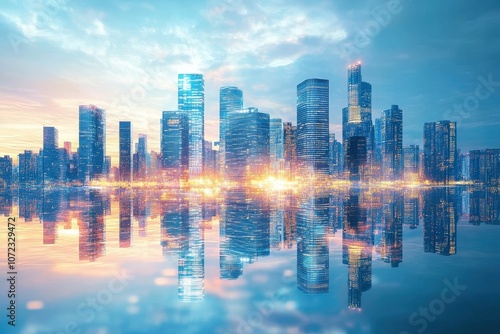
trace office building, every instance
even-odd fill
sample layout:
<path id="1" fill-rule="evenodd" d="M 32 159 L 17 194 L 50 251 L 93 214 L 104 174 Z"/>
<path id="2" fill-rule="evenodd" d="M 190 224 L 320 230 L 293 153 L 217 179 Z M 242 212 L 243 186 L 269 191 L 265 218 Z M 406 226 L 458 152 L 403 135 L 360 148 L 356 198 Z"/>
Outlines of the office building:
<path id="1" fill-rule="evenodd" d="M 9 189 L 12 183 L 13 169 L 12 163 L 12 159 L 7 155 L 3 156 L 5 157 L 0 157 L 0 192 Z"/>
<path id="2" fill-rule="evenodd" d="M 259 112 L 257 108 L 248 108 L 248 109 L 228 115 L 227 121 L 226 142 L 226 178 L 231 181 L 246 180 L 267 176 L 269 172 L 270 148 L 270 119 L 269 114 Z"/>
<path id="3" fill-rule="evenodd" d="M 282 170 L 283 162 L 283 152 L 284 148 L 283 143 L 283 126 L 282 119 L 278 118 L 274 118 L 270 120 L 270 164 L 271 172 L 276 175 Z"/>
<path id="4" fill-rule="evenodd" d="M 99 108 L 93 105 L 79 105 L 79 137 L 78 160 L 78 178 L 80 182 L 86 184 L 92 180 L 97 179 L 103 176 L 105 159 L 106 137 L 105 110 Z"/>
<path id="5" fill-rule="evenodd" d="M 293 126 L 291 122 L 283 122 L 283 136 L 284 150 L 283 155 L 285 174 L 288 177 L 294 176 L 296 172 L 297 158 L 296 146 L 297 140 L 297 127 Z"/>
<path id="6" fill-rule="evenodd" d="M 403 150 L 404 160 L 404 176 L 405 180 L 414 181 L 418 180 L 419 172 L 420 156 L 420 152 L 419 145 L 407 145 L 409 146 L 404 146 Z"/>
<path id="7" fill-rule="evenodd" d="M 61 175 L 61 171 L 59 155 L 58 142 L 58 130 L 54 127 L 43 127 L 43 180 L 44 184 L 56 183 L 60 181 Z"/>
<path id="8" fill-rule="evenodd" d="M 392 105 L 391 109 L 385 110 L 382 117 L 382 171 L 384 179 L 389 180 L 400 180 L 403 178 L 404 168 L 403 143 L 403 119 L 402 110 L 396 105 Z"/>
<path id="9" fill-rule="evenodd" d="M 424 123 L 424 140 L 423 158 L 424 176 L 426 180 L 437 183 L 443 183 L 447 184 L 456 180 L 457 143 L 457 137 L 456 122 L 446 121 L 441 121 L 437 122 Z"/>
<path id="10" fill-rule="evenodd" d="M 226 140 L 227 115 L 231 113 L 241 111 L 243 108 L 243 92 L 236 87 L 229 86 L 220 88 L 219 97 L 219 105 L 220 111 L 219 138 L 219 161 L 220 175 L 223 180 L 224 176 L 225 165 Z"/>
<path id="11" fill-rule="evenodd" d="M 202 176 L 203 168 L 203 151 L 204 129 L 204 80 L 202 74 L 178 74 L 178 110 L 186 113 L 188 118 L 189 128 L 189 176 L 193 178 L 197 178 Z"/>
<path id="12" fill-rule="evenodd" d="M 178 179 L 187 180 L 189 175 L 189 125 L 187 113 L 179 111 L 163 111 L 161 122 L 161 161 L 162 173 L 166 179 Z"/>
<path id="13" fill-rule="evenodd" d="M 120 182 L 130 182 L 132 174 L 131 175 L 132 167 L 132 127 L 130 121 L 120 121 L 119 124 L 119 178 Z"/>
<path id="14" fill-rule="evenodd" d="M 329 175 L 329 81 L 322 79 L 308 79 L 297 85 L 297 156 L 298 168 L 302 176 L 325 175 Z"/>

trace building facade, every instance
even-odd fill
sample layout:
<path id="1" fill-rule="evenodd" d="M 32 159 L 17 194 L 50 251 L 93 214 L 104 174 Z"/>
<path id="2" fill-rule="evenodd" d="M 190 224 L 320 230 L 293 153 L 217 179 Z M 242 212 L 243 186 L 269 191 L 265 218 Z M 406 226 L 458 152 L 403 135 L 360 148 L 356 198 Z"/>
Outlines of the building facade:
<path id="1" fill-rule="evenodd" d="M 320 174 L 329 175 L 329 81 L 322 79 L 308 79 L 297 85 L 297 154 L 298 168 L 301 175 L 314 175 Z"/>
<path id="2" fill-rule="evenodd" d="M 202 74 L 178 74 L 178 110 L 186 113 L 188 117 L 189 129 L 189 173 L 190 177 L 195 178 L 201 177 L 203 172 L 203 151 L 204 129 L 204 80 Z"/>

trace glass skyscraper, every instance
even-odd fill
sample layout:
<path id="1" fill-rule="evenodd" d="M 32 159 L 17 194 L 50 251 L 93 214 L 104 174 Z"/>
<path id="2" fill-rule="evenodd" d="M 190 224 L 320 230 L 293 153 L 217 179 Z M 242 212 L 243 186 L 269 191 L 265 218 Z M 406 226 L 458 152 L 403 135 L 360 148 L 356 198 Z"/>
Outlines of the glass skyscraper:
<path id="1" fill-rule="evenodd" d="M 12 182 L 12 159 L 7 155 L 3 156 L 5 157 L 0 157 L 0 191 L 5 191 L 3 190 L 9 189 Z"/>
<path id="2" fill-rule="evenodd" d="M 297 85 L 297 156 L 299 172 L 303 175 L 310 175 L 319 174 L 328 175 L 329 171 L 329 81 L 322 79 L 308 79 Z"/>
<path id="3" fill-rule="evenodd" d="M 274 173 L 278 173 L 281 169 L 283 158 L 283 126 L 282 119 L 278 118 L 270 119 L 270 155 L 271 171 Z"/>
<path id="4" fill-rule="evenodd" d="M 229 86 L 220 88 L 219 99 L 220 116 L 219 133 L 219 160 L 220 174 L 221 178 L 224 178 L 225 172 L 226 136 L 227 118 L 229 113 L 241 111 L 243 108 L 243 92 L 236 87 Z"/>
<path id="5" fill-rule="evenodd" d="M 457 141 L 456 122 L 446 121 L 424 123 L 424 154 L 423 159 L 424 175 L 427 180 L 440 183 L 448 183 L 455 180 L 456 176 L 457 146 Z"/>
<path id="6" fill-rule="evenodd" d="M 61 169 L 60 164 L 58 144 L 58 130 L 54 127 L 43 127 L 43 183 L 52 183 L 60 181 Z"/>
<path id="7" fill-rule="evenodd" d="M 120 182 L 131 182 L 132 154 L 132 147 L 131 149 L 132 142 L 132 138 L 131 121 L 119 121 L 119 162 Z"/>
<path id="8" fill-rule="evenodd" d="M 287 176 L 290 177 L 295 174 L 296 170 L 297 156 L 296 146 L 297 140 L 297 127 L 293 126 L 291 122 L 283 122 L 283 136 L 284 150 L 283 154 L 284 160 L 284 166 Z"/>
<path id="9" fill-rule="evenodd" d="M 203 170 L 203 151 L 204 129 L 204 80 L 202 74 L 178 74 L 178 110 L 187 113 L 189 125 L 189 173 L 190 177 L 201 177 Z"/>
<path id="10" fill-rule="evenodd" d="M 368 83 L 362 81 L 361 68 L 361 64 L 358 63 L 348 66 L 348 107 L 344 108 L 342 113 L 343 125 L 343 146 L 346 148 L 351 137 L 366 137 L 366 165 L 370 168 L 365 168 L 365 166 L 357 166 L 357 170 L 361 172 L 360 178 L 374 174 L 374 161 L 373 157 L 374 141 L 374 130 L 372 122 L 372 105 L 371 101 L 372 93 L 372 86 Z M 344 168 L 347 171 L 351 170 L 346 166 L 353 164 L 347 160 L 347 150 L 344 150 Z"/>
<path id="11" fill-rule="evenodd" d="M 234 181 L 243 180 L 267 175 L 269 171 L 270 153 L 270 118 L 269 114 L 259 112 L 257 108 L 249 108 L 243 111 L 232 113 L 228 115 L 226 137 L 226 176 L 229 180 Z"/>
<path id="12" fill-rule="evenodd" d="M 83 183 L 87 183 L 92 180 L 101 177 L 103 174 L 105 154 L 106 140 L 105 115 L 105 110 L 92 105 L 79 105 L 79 123 L 78 174 L 79 181 Z"/>
<path id="13" fill-rule="evenodd" d="M 391 109 L 385 110 L 382 117 L 382 170 L 384 178 L 388 180 L 400 180 L 403 178 L 404 168 L 403 143 L 403 117 L 402 110 L 396 105 L 392 105 Z"/>
<path id="14" fill-rule="evenodd" d="M 186 180 L 188 176 L 189 158 L 189 125 L 187 113 L 179 111 L 163 111 L 163 116 L 161 122 L 161 157 L 163 174 L 168 178 L 175 179 L 182 179 Z"/>
<path id="15" fill-rule="evenodd" d="M 419 145 L 407 145 L 409 146 L 404 146 L 403 150 L 404 160 L 404 176 L 406 180 L 416 180 L 418 179 L 420 159 L 419 160 L 420 152 Z"/>

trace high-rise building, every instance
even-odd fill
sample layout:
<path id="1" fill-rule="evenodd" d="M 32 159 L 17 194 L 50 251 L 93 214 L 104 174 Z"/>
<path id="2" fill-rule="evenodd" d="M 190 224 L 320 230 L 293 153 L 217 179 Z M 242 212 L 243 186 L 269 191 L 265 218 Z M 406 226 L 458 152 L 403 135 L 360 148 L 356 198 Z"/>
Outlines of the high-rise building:
<path id="1" fill-rule="evenodd" d="M 391 109 L 385 110 L 382 117 L 382 170 L 384 178 L 388 180 L 401 180 L 403 177 L 404 167 L 403 144 L 403 119 L 402 110 L 396 105 L 392 105 Z"/>
<path id="2" fill-rule="evenodd" d="M 375 176 L 377 170 L 376 165 L 376 160 L 374 154 L 374 128 L 372 122 L 372 105 L 371 101 L 372 93 L 372 86 L 368 83 L 362 81 L 361 68 L 361 63 L 353 64 L 348 67 L 348 76 L 347 80 L 348 90 L 348 107 L 344 108 L 342 113 L 343 123 L 343 146 L 346 148 L 351 137 L 366 137 L 366 165 L 362 168 L 364 171 L 362 177 Z M 344 170 L 348 171 L 347 165 L 352 163 L 347 160 L 347 151 L 344 149 Z"/>
<path id="3" fill-rule="evenodd" d="M 329 169 L 329 81 L 322 79 L 308 79 L 297 85 L 297 155 L 298 167 L 301 175 L 310 175 L 319 174 L 328 175 Z"/>
<path id="4" fill-rule="evenodd" d="M 283 122 L 283 135 L 284 151 L 283 153 L 285 174 L 289 177 L 294 176 L 296 172 L 297 156 L 296 148 L 297 138 L 297 127 L 293 126 L 291 122 Z"/>
<path id="5" fill-rule="evenodd" d="M 204 129 L 204 80 L 202 74 L 178 74 L 178 110 L 186 113 L 188 118 L 189 128 L 189 176 L 196 178 L 202 176 L 203 168 L 203 151 Z"/>
<path id="6" fill-rule="evenodd" d="M 219 152 L 214 149 L 213 148 L 213 142 L 204 140 L 204 175 L 207 176 L 213 176 L 216 174 L 218 163 L 217 165 L 218 154 Z"/>
<path id="7" fill-rule="evenodd" d="M 79 105 L 79 137 L 78 160 L 78 178 L 80 182 L 85 183 L 103 176 L 103 172 L 105 159 L 106 138 L 105 115 L 105 110 L 92 105 Z"/>
<path id="8" fill-rule="evenodd" d="M 120 182 L 131 182 L 132 158 L 132 136 L 131 121 L 120 121 L 119 124 L 119 175 Z"/>
<path id="9" fill-rule="evenodd" d="M 474 182 L 481 183 L 486 186 L 491 186 L 495 187 L 500 185 L 500 149 L 488 149 L 484 150 L 476 150 L 470 151 L 469 156 L 470 180 Z"/>
<path id="10" fill-rule="evenodd" d="M 136 152 L 133 156 L 133 176 L 134 180 L 139 180 L 144 181 L 147 177 L 147 158 L 148 154 L 147 149 L 147 136 L 144 134 L 139 134 L 138 141 L 136 145 Z"/>
<path id="11" fill-rule="evenodd" d="M 24 153 L 19 154 L 18 158 L 19 172 L 19 183 L 20 187 L 31 187 L 37 185 L 37 155 L 30 150 L 25 150 Z"/>
<path id="12" fill-rule="evenodd" d="M 219 99 L 220 116 L 219 133 L 219 162 L 220 172 L 221 178 L 224 178 L 225 161 L 226 143 L 226 137 L 227 117 L 229 113 L 241 111 L 243 108 L 243 92 L 236 87 L 229 86 L 220 88 Z"/>
<path id="13" fill-rule="evenodd" d="M 12 159 L 7 155 L 3 156 L 5 157 L 0 157 L 0 192 L 10 188 L 12 181 L 13 172 L 12 171 Z"/>
<path id="14" fill-rule="evenodd" d="M 419 158 L 420 154 L 419 145 L 407 145 L 409 146 L 404 146 L 403 150 L 404 160 L 404 176 L 406 180 L 414 180 L 414 181 L 418 179 L 419 171 L 419 163 L 420 165 Z"/>
<path id="15" fill-rule="evenodd" d="M 448 183 L 456 180 L 457 143 L 457 137 L 456 122 L 446 121 L 424 123 L 424 147 L 423 152 L 424 176 L 426 180 L 441 183 Z"/>
<path id="16" fill-rule="evenodd" d="M 270 155 L 271 171 L 274 173 L 278 173 L 282 170 L 283 154 L 283 126 L 282 119 L 278 118 L 274 118 L 270 120 Z"/>
<path id="17" fill-rule="evenodd" d="M 60 165 L 58 145 L 58 130 L 54 127 L 43 127 L 43 181 L 45 184 L 52 183 L 56 183 L 60 181 L 61 171 Z"/>
<path id="18" fill-rule="evenodd" d="M 342 144 L 338 141 L 337 141 L 334 133 L 330 133 L 329 142 L 329 149 L 330 171 L 330 175 L 339 176 L 342 171 L 343 166 L 342 159 L 343 159 Z"/>
<path id="19" fill-rule="evenodd" d="M 345 168 L 344 172 L 346 172 L 348 176 L 351 181 L 359 181 L 364 179 L 365 174 L 365 170 L 367 162 L 367 138 L 364 136 L 354 136 L 349 138 L 345 141 L 344 152 L 346 161 L 345 162 Z"/>
<path id="20" fill-rule="evenodd" d="M 189 125 L 187 113 L 179 111 L 163 111 L 161 122 L 161 163 L 164 176 L 168 179 L 181 179 L 185 180 L 188 178 L 189 166 Z"/>
<path id="21" fill-rule="evenodd" d="M 232 181 L 246 180 L 267 175 L 269 171 L 270 148 L 269 141 L 270 132 L 269 128 L 270 120 L 269 114 L 259 112 L 257 108 L 248 108 L 246 110 L 229 114 L 227 119 L 226 144 L 226 178 Z"/>

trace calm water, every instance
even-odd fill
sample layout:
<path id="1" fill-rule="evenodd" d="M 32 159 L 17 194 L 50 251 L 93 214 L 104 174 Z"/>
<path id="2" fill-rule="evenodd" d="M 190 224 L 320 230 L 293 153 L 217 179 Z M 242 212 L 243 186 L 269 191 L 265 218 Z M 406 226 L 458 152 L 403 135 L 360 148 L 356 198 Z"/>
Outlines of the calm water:
<path id="1" fill-rule="evenodd" d="M 317 190 L 312 188 L 300 191 L 262 192 L 246 189 L 233 189 L 214 193 L 209 189 L 197 191 L 171 190 L 164 191 L 81 189 L 7 194 L 0 195 L 1 225 L 6 226 L 8 216 L 17 218 L 17 318 L 15 332 L 8 328 L 3 314 L 0 332 L 35 333 L 404 333 L 500 333 L 500 195 L 496 193 L 467 188 Z M 5 309 L 6 279 L 1 280 L 2 309 Z M 1 232 L 2 254 L 6 253 L 6 227 Z M 6 277 L 6 256 L 2 255 L 2 267 Z"/>

